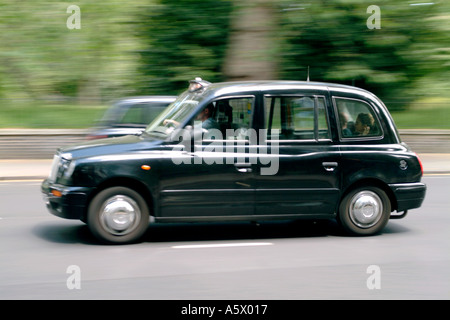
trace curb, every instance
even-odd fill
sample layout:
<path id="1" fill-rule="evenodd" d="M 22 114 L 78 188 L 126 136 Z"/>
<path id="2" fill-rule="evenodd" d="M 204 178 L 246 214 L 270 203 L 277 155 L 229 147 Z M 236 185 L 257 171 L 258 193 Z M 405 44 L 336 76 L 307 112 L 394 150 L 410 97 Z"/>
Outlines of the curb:
<path id="1" fill-rule="evenodd" d="M 46 176 L 12 176 L 8 177 L 0 177 L 0 182 L 17 181 L 23 181 L 34 180 L 38 180 L 42 181 L 48 177 Z"/>

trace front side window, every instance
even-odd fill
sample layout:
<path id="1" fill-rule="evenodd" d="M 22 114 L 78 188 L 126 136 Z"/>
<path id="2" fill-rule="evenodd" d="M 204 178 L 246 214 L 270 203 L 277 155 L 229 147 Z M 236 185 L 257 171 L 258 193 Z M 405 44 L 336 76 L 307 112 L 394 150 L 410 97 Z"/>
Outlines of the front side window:
<path id="1" fill-rule="evenodd" d="M 266 126 L 268 130 L 268 140 L 273 136 L 273 139 L 288 140 L 317 140 L 330 139 L 328 120 L 326 112 L 324 97 L 308 96 L 265 96 L 265 103 L 266 117 L 267 121 Z M 275 138 L 275 132 L 279 133 L 278 138 Z"/>
<path id="2" fill-rule="evenodd" d="M 334 99 L 338 113 L 340 136 L 343 138 L 377 137 L 382 136 L 381 126 L 373 110 L 369 104 L 361 100 L 342 98 L 334 98 Z"/>
<path id="3" fill-rule="evenodd" d="M 202 121 L 202 128 L 205 128 L 205 124 L 209 125 L 214 124 L 212 128 L 220 130 L 220 134 L 214 133 L 215 140 L 219 138 L 229 140 L 244 140 L 248 139 L 248 131 L 251 127 L 253 114 L 254 96 L 249 97 L 236 97 L 224 98 L 214 101 L 207 105 L 203 111 L 195 118 Z M 205 136 L 208 138 L 211 136 L 207 135 Z M 209 117 L 205 116 L 209 114 Z"/>

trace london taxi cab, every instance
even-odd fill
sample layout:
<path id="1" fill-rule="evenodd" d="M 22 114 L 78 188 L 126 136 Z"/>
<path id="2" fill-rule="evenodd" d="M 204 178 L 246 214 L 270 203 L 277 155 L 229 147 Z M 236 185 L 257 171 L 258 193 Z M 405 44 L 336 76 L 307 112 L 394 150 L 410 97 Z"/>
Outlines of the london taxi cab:
<path id="1" fill-rule="evenodd" d="M 223 221 L 256 221 L 285 219 L 336 219 L 345 231 L 354 235 L 371 235 L 380 233 L 391 218 L 403 218 L 408 210 L 420 207 L 425 197 L 426 185 L 421 182 L 423 172 L 420 160 L 400 138 L 390 114 L 382 101 L 370 92 L 354 87 L 328 83 L 285 81 L 265 81 L 210 83 L 198 78 L 191 81 L 188 89 L 161 113 L 140 136 L 130 136 L 92 141 L 79 145 L 60 148 L 55 155 L 50 174 L 41 186 L 49 212 L 60 217 L 85 221 L 95 236 L 105 243 L 126 243 L 138 241 L 151 223 Z"/>

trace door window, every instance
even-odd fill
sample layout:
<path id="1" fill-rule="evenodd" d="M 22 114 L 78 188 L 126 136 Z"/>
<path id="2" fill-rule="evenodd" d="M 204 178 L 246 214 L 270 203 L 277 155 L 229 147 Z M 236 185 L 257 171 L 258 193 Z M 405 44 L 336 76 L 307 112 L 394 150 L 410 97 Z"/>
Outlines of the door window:
<path id="1" fill-rule="evenodd" d="M 344 138 L 379 137 L 382 136 L 382 132 L 380 124 L 373 110 L 369 104 L 361 100 L 345 98 L 336 98 L 334 100 L 338 113 L 340 136 Z"/>
<path id="2" fill-rule="evenodd" d="M 205 108 L 210 108 L 211 117 L 215 124 L 215 128 L 219 129 L 221 134 L 222 139 L 231 140 L 248 140 L 248 132 L 251 127 L 251 123 L 253 114 L 254 96 L 250 97 L 236 97 L 218 100 L 211 103 Z M 210 135 L 206 134 L 206 139 L 210 138 Z M 218 139 L 217 134 L 214 134 L 215 139 Z"/>
<path id="3" fill-rule="evenodd" d="M 325 107 L 325 98 L 316 96 L 265 96 L 265 107 L 267 118 L 267 134 L 269 140 L 329 140 L 330 138 L 328 119 Z"/>

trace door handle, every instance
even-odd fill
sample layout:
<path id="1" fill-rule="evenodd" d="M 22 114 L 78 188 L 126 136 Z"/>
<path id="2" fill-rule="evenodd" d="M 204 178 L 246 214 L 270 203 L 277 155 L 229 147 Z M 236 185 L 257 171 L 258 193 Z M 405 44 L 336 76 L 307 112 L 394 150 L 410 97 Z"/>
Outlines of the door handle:
<path id="1" fill-rule="evenodd" d="M 322 164 L 326 171 L 331 172 L 332 172 L 338 167 L 338 163 L 336 162 L 323 162 Z"/>
<path id="2" fill-rule="evenodd" d="M 236 163 L 234 165 L 237 171 L 241 172 L 242 173 L 251 173 L 252 171 L 251 164 L 249 163 Z"/>

